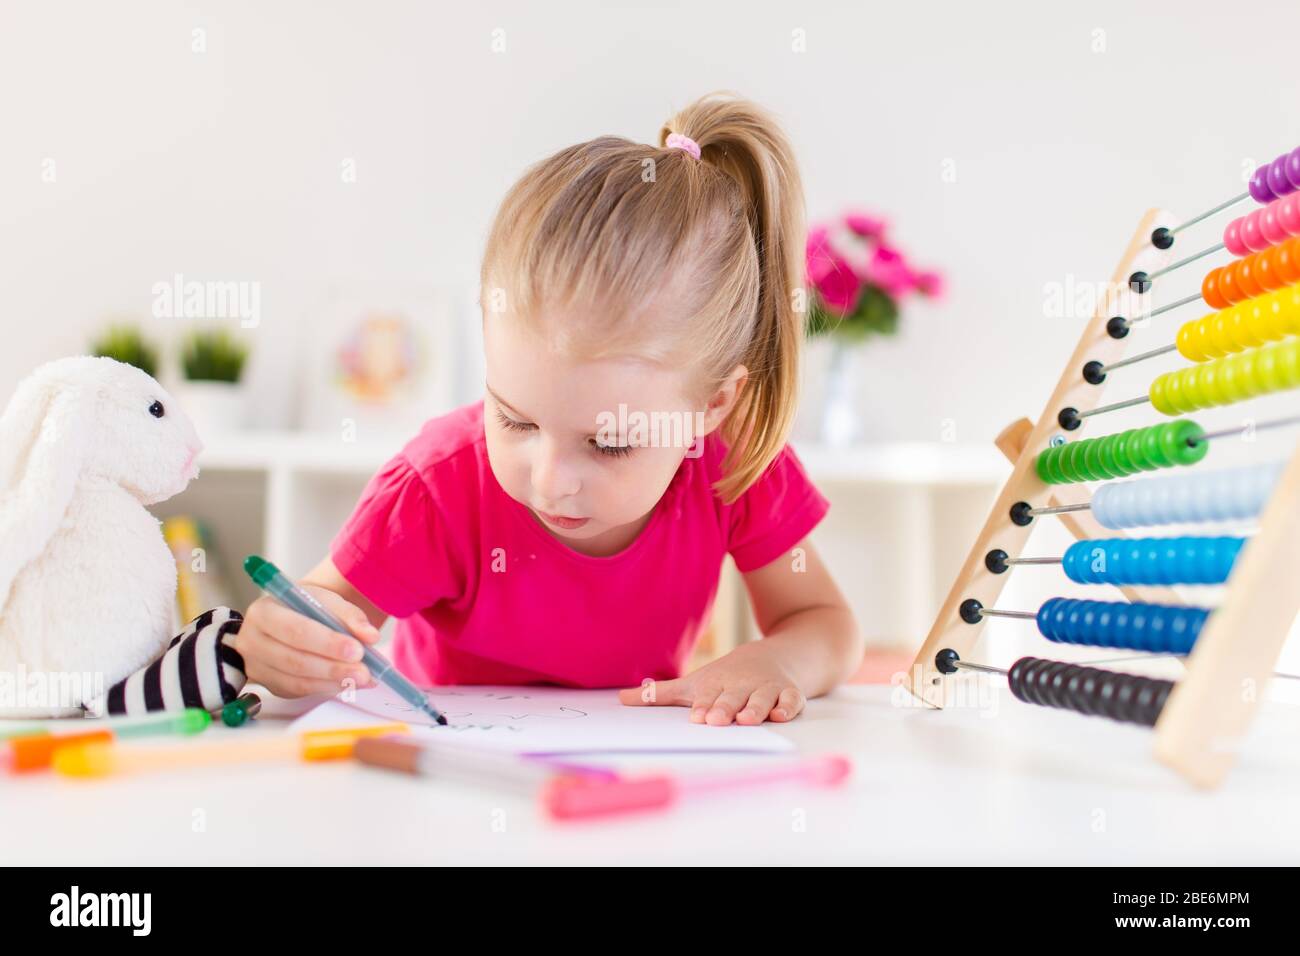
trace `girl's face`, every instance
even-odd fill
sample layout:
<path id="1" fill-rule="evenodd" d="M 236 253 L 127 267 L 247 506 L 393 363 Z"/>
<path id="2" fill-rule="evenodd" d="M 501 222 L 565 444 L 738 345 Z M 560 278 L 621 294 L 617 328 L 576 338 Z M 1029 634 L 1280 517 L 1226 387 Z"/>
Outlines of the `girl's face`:
<path id="1" fill-rule="evenodd" d="M 723 420 L 734 399 L 701 407 L 686 398 L 688 381 L 684 372 L 633 360 L 575 361 L 511 319 L 492 314 L 484 321 L 487 391 L 483 405 L 489 461 L 499 485 L 514 499 L 527 507 L 547 531 L 581 553 L 606 556 L 624 549 L 640 533 L 698 434 L 700 440 Z M 658 418 L 658 427 L 650 427 L 652 413 Z"/>

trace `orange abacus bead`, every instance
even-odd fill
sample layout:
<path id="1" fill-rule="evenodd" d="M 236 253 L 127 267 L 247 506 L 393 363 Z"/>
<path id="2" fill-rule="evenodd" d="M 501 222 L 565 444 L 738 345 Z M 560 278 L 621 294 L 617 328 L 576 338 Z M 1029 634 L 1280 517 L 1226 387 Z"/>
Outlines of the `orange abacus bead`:
<path id="1" fill-rule="evenodd" d="M 1210 271 L 1204 278 L 1201 291 L 1203 300 L 1212 308 L 1219 309 L 1228 307 L 1230 304 L 1223 296 L 1218 283 L 1223 269 L 1219 267 Z"/>
<path id="2" fill-rule="evenodd" d="M 1280 280 L 1284 283 L 1291 283 L 1300 282 L 1300 238 L 1293 238 L 1274 248 L 1271 262 L 1271 266 Z"/>
<path id="3" fill-rule="evenodd" d="M 1250 298 L 1264 294 L 1265 290 L 1258 282 L 1253 267 L 1256 261 L 1253 256 L 1237 260 L 1232 266 L 1235 285 L 1242 290 Z"/>
<path id="4" fill-rule="evenodd" d="M 1235 263 L 1223 268 L 1219 277 L 1218 284 L 1224 298 L 1229 303 L 1239 302 L 1246 298 L 1244 292 L 1237 286 L 1233 269 Z"/>

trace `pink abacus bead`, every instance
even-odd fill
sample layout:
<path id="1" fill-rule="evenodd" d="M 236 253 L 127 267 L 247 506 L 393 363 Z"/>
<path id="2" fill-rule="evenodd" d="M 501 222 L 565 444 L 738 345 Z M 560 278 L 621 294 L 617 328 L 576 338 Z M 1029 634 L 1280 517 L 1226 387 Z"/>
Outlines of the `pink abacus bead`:
<path id="1" fill-rule="evenodd" d="M 1283 228 L 1278 220 L 1278 211 L 1282 203 L 1275 202 L 1261 209 L 1259 218 L 1260 230 L 1265 240 L 1271 245 L 1275 245 L 1290 236 Z"/>
<path id="2" fill-rule="evenodd" d="M 1285 172 L 1285 166 L 1288 154 L 1284 154 L 1276 159 L 1268 168 L 1267 179 L 1270 189 L 1275 195 L 1280 197 L 1293 193 L 1295 188 L 1291 183 Z"/>
<path id="3" fill-rule="evenodd" d="M 1291 237 L 1300 236 L 1300 192 L 1294 192 L 1277 204 L 1275 212 L 1278 225 Z"/>
<path id="4" fill-rule="evenodd" d="M 1260 216 L 1264 210 L 1258 209 L 1245 216 L 1241 231 L 1242 244 L 1251 252 L 1258 252 L 1268 248 L 1269 244 L 1264 238 L 1260 226 Z"/>
<path id="5" fill-rule="evenodd" d="M 1300 189 L 1300 146 L 1299 146 L 1286 156 L 1285 171 L 1288 179 L 1296 189 Z"/>
<path id="6" fill-rule="evenodd" d="M 1230 253 L 1236 256 L 1245 256 L 1251 252 L 1242 241 L 1241 232 L 1244 216 L 1230 222 L 1224 232 L 1223 239 L 1225 246 Z"/>

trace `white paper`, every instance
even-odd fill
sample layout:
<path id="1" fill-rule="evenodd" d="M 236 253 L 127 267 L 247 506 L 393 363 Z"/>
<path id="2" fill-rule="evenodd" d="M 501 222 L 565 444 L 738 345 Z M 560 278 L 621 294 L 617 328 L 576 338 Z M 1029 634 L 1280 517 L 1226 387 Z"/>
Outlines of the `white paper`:
<path id="1" fill-rule="evenodd" d="M 410 724 L 413 735 L 521 753 L 551 754 L 631 753 L 786 752 L 795 749 L 792 741 L 762 726 L 710 726 L 690 723 L 686 707 L 621 704 L 615 690 L 578 690 L 551 687 L 461 686 L 428 689 L 429 698 L 448 720 L 448 726 L 439 726 L 384 686 L 356 691 L 350 702 L 332 698 L 291 723 L 290 732 L 370 725 L 398 721 Z"/>

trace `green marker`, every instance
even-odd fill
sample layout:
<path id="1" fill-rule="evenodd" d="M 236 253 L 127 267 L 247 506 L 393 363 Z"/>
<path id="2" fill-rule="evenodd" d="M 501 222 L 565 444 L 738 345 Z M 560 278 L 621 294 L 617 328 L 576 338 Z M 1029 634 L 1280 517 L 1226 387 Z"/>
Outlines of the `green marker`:
<path id="1" fill-rule="evenodd" d="M 350 630 L 327 610 L 310 594 L 285 577 L 276 566 L 256 555 L 249 555 L 242 566 L 258 587 L 285 606 L 337 632 L 356 639 Z M 391 662 L 364 642 L 360 642 L 363 650 L 363 662 L 375 680 L 387 686 L 419 711 L 429 716 L 439 725 L 447 725 L 447 720 L 431 703 L 422 691 L 397 671 Z"/>
<path id="2" fill-rule="evenodd" d="M 181 735 L 195 734 L 207 728 L 211 722 L 211 715 L 201 708 L 188 708 L 180 712 L 160 714 L 156 716 L 123 720 L 105 720 L 105 724 L 113 733 L 116 738 L 126 738 L 171 733 Z"/>
<path id="3" fill-rule="evenodd" d="M 262 706 L 261 698 L 257 694 L 249 692 L 224 705 L 221 712 L 222 721 L 229 727 L 236 727 L 241 726 L 258 713 Z"/>

